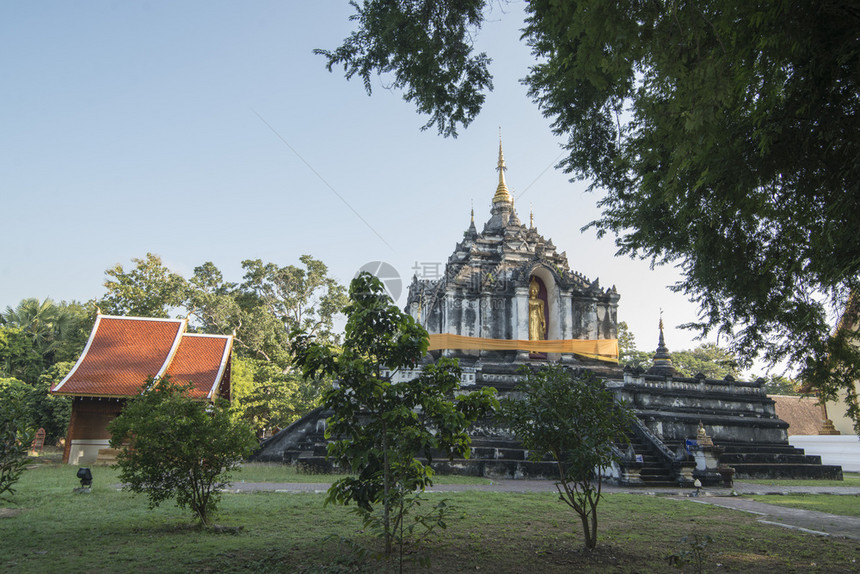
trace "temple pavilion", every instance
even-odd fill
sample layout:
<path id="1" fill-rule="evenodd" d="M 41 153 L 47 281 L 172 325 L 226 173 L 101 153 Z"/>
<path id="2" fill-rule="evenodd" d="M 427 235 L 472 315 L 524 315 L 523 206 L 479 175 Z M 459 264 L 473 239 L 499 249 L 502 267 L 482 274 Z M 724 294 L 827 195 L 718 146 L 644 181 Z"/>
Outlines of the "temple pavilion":
<path id="1" fill-rule="evenodd" d="M 192 334 L 187 332 L 188 320 L 111 316 L 99 314 L 83 353 L 67 376 L 51 390 L 54 395 L 73 397 L 71 417 L 62 461 L 73 464 L 92 464 L 99 456 L 110 455 L 108 424 L 118 416 L 127 400 L 139 395 L 148 377 L 170 376 L 172 381 L 193 384 L 192 396 L 200 400 L 212 401 L 221 397 L 229 400 L 232 336 Z"/>

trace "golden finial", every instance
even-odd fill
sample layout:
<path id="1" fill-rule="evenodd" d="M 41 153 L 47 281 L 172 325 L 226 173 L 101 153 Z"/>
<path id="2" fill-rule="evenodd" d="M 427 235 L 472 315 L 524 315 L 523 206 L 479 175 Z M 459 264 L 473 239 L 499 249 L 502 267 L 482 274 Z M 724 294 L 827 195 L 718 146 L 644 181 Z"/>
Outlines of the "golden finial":
<path id="1" fill-rule="evenodd" d="M 474 224 L 474 202 L 472 198 L 471 203 L 471 223 Z"/>
<path id="2" fill-rule="evenodd" d="M 499 172 L 499 182 L 493 199 L 493 203 L 505 202 L 512 203 L 512 199 L 505 182 L 504 173 L 506 169 L 505 161 L 503 155 L 501 136 L 501 129 L 500 131 L 499 157 L 498 160 L 497 169 Z"/>
<path id="3" fill-rule="evenodd" d="M 103 314 L 102 311 L 99 306 L 96 306 L 97 315 L 101 315 Z"/>

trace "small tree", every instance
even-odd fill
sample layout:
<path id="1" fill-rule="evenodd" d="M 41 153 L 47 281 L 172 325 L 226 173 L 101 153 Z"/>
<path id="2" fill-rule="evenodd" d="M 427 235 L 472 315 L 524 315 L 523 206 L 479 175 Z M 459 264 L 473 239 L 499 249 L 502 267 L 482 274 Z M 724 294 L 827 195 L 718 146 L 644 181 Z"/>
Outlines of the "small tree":
<path id="1" fill-rule="evenodd" d="M 15 493 L 13 486 L 23 473 L 27 460 L 27 452 L 33 439 L 33 433 L 31 429 L 25 427 L 23 421 L 23 410 L 16 397 L 10 396 L 0 402 L 0 499 L 9 500 L 3 495 L 7 492 L 10 496 Z"/>
<path id="2" fill-rule="evenodd" d="M 335 413 L 327 421 L 326 435 L 330 439 L 328 455 L 357 474 L 335 482 L 329 490 L 327 503 L 356 504 L 368 525 L 374 523 L 374 506 L 381 506 L 382 516 L 379 523 L 384 541 L 384 553 L 390 556 L 395 538 L 402 542 L 403 519 L 411 503 L 408 497 L 432 484 L 433 468 L 416 458 L 420 456 L 430 461 L 435 451 L 451 456 L 468 457 L 470 441 L 466 428 L 496 405 L 494 388 L 453 396 L 459 386 L 460 372 L 457 362 L 444 359 L 425 367 L 419 377 L 394 384 L 391 379 L 398 370 L 416 366 L 428 348 L 428 333 L 410 317 L 398 309 L 386 295 L 382 283 L 370 274 L 362 273 L 350 285 L 351 304 L 346 309 L 348 319 L 342 351 L 315 342 L 310 337 L 298 335 L 294 340 L 295 359 L 307 378 L 325 374 L 334 378 L 338 383 L 324 395 L 324 406 Z M 433 523 L 445 527 L 440 518 Z"/>
<path id="3" fill-rule="evenodd" d="M 615 441 L 626 441 L 625 432 L 633 422 L 631 411 L 614 401 L 613 395 L 595 375 L 588 371 L 575 371 L 556 365 L 535 371 L 527 370 L 525 378 L 516 389 L 523 397 L 506 399 L 503 404 L 503 414 L 518 438 L 529 451 L 530 458 L 539 460 L 548 455 L 557 463 L 558 479 L 556 485 L 561 499 L 575 511 L 581 520 L 587 550 L 596 547 L 598 522 L 597 511 L 602 489 L 602 475 L 600 469 L 609 465 L 615 460 L 612 447 Z"/>
<path id="4" fill-rule="evenodd" d="M 203 525 L 207 524 L 212 513 L 216 511 L 221 488 L 226 485 L 229 471 L 233 471 L 257 443 L 254 434 L 244 422 L 232 420 L 224 403 L 211 404 L 190 398 L 191 385 L 174 384 L 167 376 L 159 379 L 148 379 L 140 396 L 130 401 L 121 414 L 109 426 L 112 448 L 123 448 L 117 458 L 124 489 L 148 495 L 151 509 L 173 497 L 179 507 L 190 508 Z"/>

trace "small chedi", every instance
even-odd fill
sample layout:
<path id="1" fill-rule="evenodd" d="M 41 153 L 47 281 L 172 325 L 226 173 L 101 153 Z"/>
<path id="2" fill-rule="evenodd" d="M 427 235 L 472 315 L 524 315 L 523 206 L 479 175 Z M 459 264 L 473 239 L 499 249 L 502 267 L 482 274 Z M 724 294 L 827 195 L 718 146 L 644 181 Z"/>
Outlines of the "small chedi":
<path id="1" fill-rule="evenodd" d="M 606 288 L 570 268 L 567 255 L 537 231 L 532 215 L 527 226 L 519 220 L 505 177 L 506 166 L 500 142 L 497 168 L 499 173 L 489 218 L 479 233 L 472 210 L 471 223 L 449 257 L 442 277 L 430 281 L 414 277 L 408 290 L 406 311 L 429 331 L 430 345 L 425 364 L 444 356 L 458 359 L 463 372 L 461 384 L 464 389 L 492 386 L 503 395 L 515 389 L 523 366 L 537 367 L 553 362 L 595 372 L 637 415 L 626 445 L 619 445 L 620 462 L 607 471 L 616 482 L 631 485 L 692 485 L 695 479 L 712 484 L 724 477 L 841 477 L 841 467 L 820 465 L 820 458 L 807 456 L 787 443 L 787 424 L 776 416 L 773 401 L 766 396 L 762 381 L 710 380 L 701 375 L 691 378 L 677 376 L 664 340 L 661 319 L 659 343 L 652 367 L 647 371 L 619 367 L 617 333 L 619 295 L 614 287 Z M 532 462 L 504 424 L 488 419 L 472 429 L 472 456 L 468 459 L 435 463 L 444 471 L 491 477 L 553 477 L 554 469 L 549 463 Z M 255 459 L 325 467 L 325 412 L 317 409 L 263 443 Z M 395 380 L 415 377 L 415 371 L 394 373 Z"/>

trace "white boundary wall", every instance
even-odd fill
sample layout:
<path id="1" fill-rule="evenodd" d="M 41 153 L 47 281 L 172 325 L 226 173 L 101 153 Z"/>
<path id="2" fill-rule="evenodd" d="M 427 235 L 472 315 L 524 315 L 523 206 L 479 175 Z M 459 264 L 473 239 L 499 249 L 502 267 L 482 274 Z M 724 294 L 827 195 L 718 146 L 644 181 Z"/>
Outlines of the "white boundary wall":
<path id="1" fill-rule="evenodd" d="M 804 449 L 806 454 L 821 456 L 822 465 L 841 465 L 843 470 L 849 472 L 860 472 L 860 439 L 855 435 L 794 435 L 787 438 L 792 446 Z"/>

